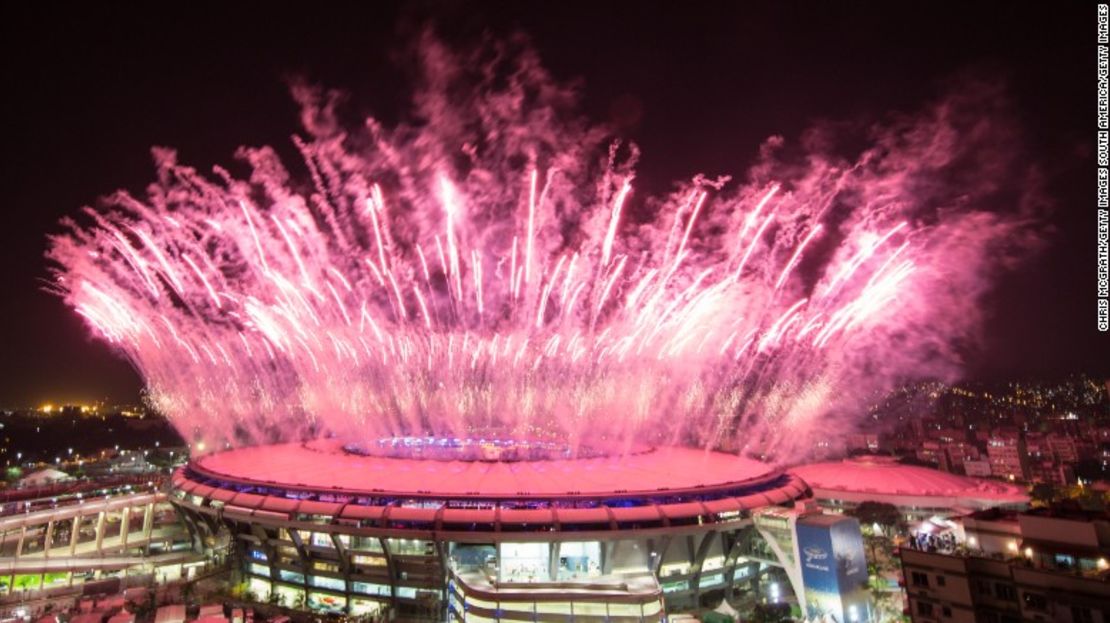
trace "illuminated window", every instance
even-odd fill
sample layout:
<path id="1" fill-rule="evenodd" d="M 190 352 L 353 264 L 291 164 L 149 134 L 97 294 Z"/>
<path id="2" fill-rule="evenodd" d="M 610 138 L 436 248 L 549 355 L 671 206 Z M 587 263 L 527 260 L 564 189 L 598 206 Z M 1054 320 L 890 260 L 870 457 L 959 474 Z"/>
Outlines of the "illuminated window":
<path id="1" fill-rule="evenodd" d="M 312 576 L 311 580 L 311 584 L 318 587 L 340 591 L 344 591 L 346 587 L 345 582 L 341 579 L 323 576 Z"/>
<path id="2" fill-rule="evenodd" d="M 304 576 L 302 574 L 282 569 L 283 570 L 279 570 L 279 578 L 284 581 L 294 583 L 303 584 L 304 580 Z"/>
<path id="3" fill-rule="evenodd" d="M 386 585 L 371 583 L 359 582 L 355 582 L 351 585 L 354 592 L 372 595 L 378 595 L 388 597 L 391 595 L 390 587 Z"/>

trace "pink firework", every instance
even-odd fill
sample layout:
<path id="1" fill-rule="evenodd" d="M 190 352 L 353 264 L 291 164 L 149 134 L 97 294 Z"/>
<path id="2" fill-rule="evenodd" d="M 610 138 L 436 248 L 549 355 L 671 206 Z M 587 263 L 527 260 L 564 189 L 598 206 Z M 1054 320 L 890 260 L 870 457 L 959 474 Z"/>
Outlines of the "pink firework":
<path id="1" fill-rule="evenodd" d="M 978 301 L 996 259 L 1023 229 L 1020 219 L 982 210 L 1012 165 L 996 139 L 1010 133 L 983 120 L 976 136 L 961 137 L 961 126 L 984 98 L 948 99 L 912 118 L 869 130 L 872 146 L 846 159 L 814 147 L 795 160 L 776 157 L 782 139 L 772 139 L 743 182 L 698 176 L 659 198 L 641 194 L 634 173 L 637 150 L 574 115 L 575 93 L 551 80 L 529 51 L 493 43 L 498 61 L 484 65 L 453 57 L 430 39 L 423 44 L 425 75 L 415 99 L 414 122 L 390 129 L 368 119 L 363 131 L 348 133 L 336 119 L 334 94 L 296 85 L 307 136 L 293 139 L 303 158 L 303 175 L 286 169 L 270 148 L 243 148 L 238 155 L 249 171 L 240 177 L 218 166 L 208 175 L 179 164 L 171 150 L 154 150 L 159 176 L 143 198 L 120 191 L 52 242 L 58 290 L 99 336 L 126 355 L 147 382 L 149 400 L 191 439 L 204 439 L 209 447 L 332 434 L 359 440 L 413 434 L 473 436 L 492 431 L 624 451 L 636 443 L 693 443 L 788 459 L 850 423 L 864 398 L 912 375 L 951 376 L 959 369 L 953 345 L 975 334 Z"/>

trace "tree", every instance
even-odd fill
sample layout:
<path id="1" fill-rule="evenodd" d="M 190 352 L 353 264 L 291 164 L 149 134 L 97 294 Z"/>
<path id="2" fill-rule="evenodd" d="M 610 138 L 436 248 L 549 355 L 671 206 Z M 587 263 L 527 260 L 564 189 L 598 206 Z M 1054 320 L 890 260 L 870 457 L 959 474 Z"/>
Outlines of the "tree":
<path id="1" fill-rule="evenodd" d="M 852 509 L 846 510 L 845 514 L 854 517 L 860 521 L 862 525 L 870 527 L 876 525 L 882 530 L 887 530 L 892 533 L 904 530 L 906 526 L 903 516 L 894 505 L 886 503 L 866 501 Z"/>
<path id="2" fill-rule="evenodd" d="M 1046 505 L 1050 505 L 1060 497 L 1060 491 L 1056 486 L 1050 483 L 1044 482 L 1038 482 L 1032 486 L 1030 494 L 1033 499 Z"/>
<path id="3" fill-rule="evenodd" d="M 752 623 L 782 623 L 789 620 L 791 611 L 789 603 L 761 603 L 755 605 L 750 619 Z"/>

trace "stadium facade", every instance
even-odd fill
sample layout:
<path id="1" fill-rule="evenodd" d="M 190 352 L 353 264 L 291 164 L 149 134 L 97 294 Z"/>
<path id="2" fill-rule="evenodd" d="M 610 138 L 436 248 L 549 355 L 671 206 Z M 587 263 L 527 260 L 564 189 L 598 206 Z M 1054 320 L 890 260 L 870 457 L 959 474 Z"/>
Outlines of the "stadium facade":
<path id="1" fill-rule="evenodd" d="M 189 524 L 198 548 L 234 551 L 245 583 L 256 598 L 317 610 L 363 615 L 389 608 L 405 616 L 468 621 L 522 620 L 549 621 L 661 621 L 668 609 L 692 608 L 730 595 L 737 587 L 754 586 L 768 568 L 780 564 L 752 521 L 761 508 L 790 508 L 811 494 L 806 484 L 795 475 L 757 461 L 705 450 L 668 447 L 636 450 L 618 457 L 561 458 L 491 439 L 468 445 L 466 456 L 440 452 L 436 440 L 415 443 L 405 452 L 365 452 L 328 439 L 312 442 L 243 448 L 201 456 L 174 474 L 171 499 Z"/>
<path id="2" fill-rule="evenodd" d="M 153 481 L 135 485 L 101 482 L 99 489 L 88 481 L 67 483 L 57 487 L 7 490 L 5 496 L 23 498 L 5 503 L 0 511 L 0 618 L 13 621 L 49 607 L 58 611 L 71 607 L 81 595 L 115 593 L 124 588 L 189 579 L 205 571 L 212 559 L 195 551 L 194 541 L 165 492 Z"/>

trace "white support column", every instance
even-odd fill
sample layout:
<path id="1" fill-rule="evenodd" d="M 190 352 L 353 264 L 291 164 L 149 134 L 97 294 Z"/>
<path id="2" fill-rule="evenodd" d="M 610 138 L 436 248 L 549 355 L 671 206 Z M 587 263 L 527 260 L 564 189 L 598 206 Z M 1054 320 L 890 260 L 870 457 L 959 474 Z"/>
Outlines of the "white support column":
<path id="1" fill-rule="evenodd" d="M 122 549 L 127 547 L 131 511 L 132 507 L 128 506 L 121 510 L 120 532 L 119 539 L 119 544 Z"/>
<path id="2" fill-rule="evenodd" d="M 602 558 L 600 566 L 603 575 L 607 575 L 612 572 L 613 560 L 615 557 L 619 542 L 615 539 L 601 542 L 601 554 Z"/>
<path id="3" fill-rule="evenodd" d="M 105 511 L 99 511 L 97 519 L 96 531 L 95 550 L 98 555 L 102 550 L 106 515 Z"/>
<path id="4" fill-rule="evenodd" d="M 558 574 L 559 565 L 559 561 L 561 554 L 561 541 L 552 541 L 549 545 L 549 564 L 548 566 L 549 582 L 555 582 Z"/>
<path id="5" fill-rule="evenodd" d="M 802 612 L 806 612 L 805 594 L 796 534 L 796 516 L 791 516 L 788 521 L 792 544 L 792 556 L 788 556 L 774 536 L 761 528 L 756 523 L 756 529 L 768 544 L 774 554 L 781 564 L 790 582 Z M 793 560 L 793 565 L 788 561 Z"/>
<path id="6" fill-rule="evenodd" d="M 73 518 L 73 523 L 70 541 L 69 554 L 71 557 L 75 554 L 81 528 L 83 524 L 83 519 L 87 516 L 79 514 Z"/>
<path id="7" fill-rule="evenodd" d="M 20 535 L 18 540 L 16 549 L 15 558 L 18 559 L 22 556 L 22 549 L 26 534 L 26 525 L 22 525 L 20 531 Z"/>
<path id="8" fill-rule="evenodd" d="M 153 519 L 155 502 L 152 502 L 145 506 L 142 534 L 143 538 L 149 540 L 151 536 L 153 528 Z"/>
<path id="9" fill-rule="evenodd" d="M 43 557 L 49 557 L 49 552 L 52 545 L 52 540 L 55 522 L 54 520 L 48 520 L 43 545 Z"/>

